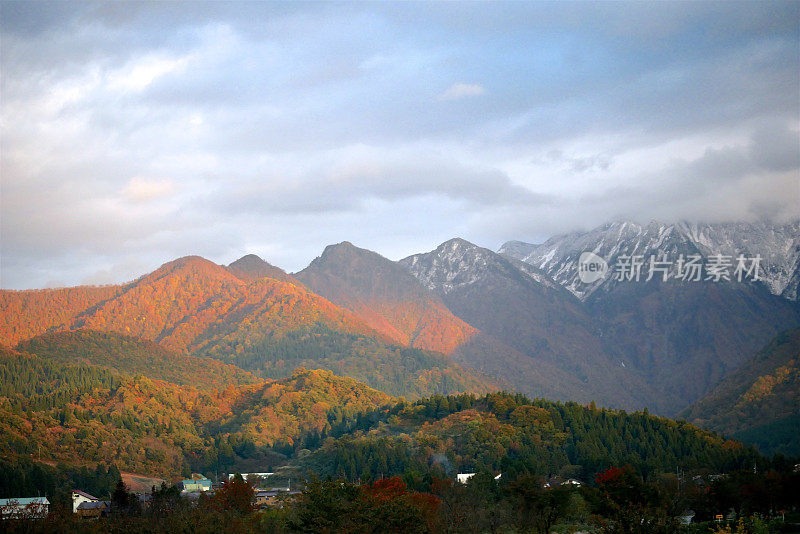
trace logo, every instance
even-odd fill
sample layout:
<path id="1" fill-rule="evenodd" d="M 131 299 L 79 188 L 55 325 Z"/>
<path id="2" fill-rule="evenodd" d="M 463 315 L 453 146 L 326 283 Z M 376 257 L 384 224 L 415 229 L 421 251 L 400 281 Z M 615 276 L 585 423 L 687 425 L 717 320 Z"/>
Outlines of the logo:
<path id="1" fill-rule="evenodd" d="M 578 272 L 581 283 L 590 284 L 604 277 L 608 270 L 608 264 L 605 259 L 592 252 L 588 251 L 581 254 L 578 263 Z"/>

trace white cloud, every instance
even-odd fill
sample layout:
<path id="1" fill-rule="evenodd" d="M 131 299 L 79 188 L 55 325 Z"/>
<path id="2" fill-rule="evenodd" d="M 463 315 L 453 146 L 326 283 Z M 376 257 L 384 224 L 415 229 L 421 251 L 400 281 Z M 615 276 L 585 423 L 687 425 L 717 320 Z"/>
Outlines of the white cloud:
<path id="1" fill-rule="evenodd" d="M 607 24 L 622 14 L 616 5 L 590 3 L 564 17 L 556 4 L 519 3 L 501 8 L 453 3 L 425 4 L 426 17 L 405 4 L 357 3 L 342 9 L 321 4 L 232 3 L 192 5 L 165 3 L 105 6 L 101 11 L 70 4 L 20 4 L 0 20 L 4 48 L 0 58 L 2 177 L 2 286 L 38 287 L 48 281 L 125 280 L 174 257 L 194 253 L 227 262 L 250 250 L 285 268 L 300 269 L 329 243 L 347 239 L 392 257 L 429 249 L 455 234 L 492 248 L 509 239 L 531 240 L 625 216 L 662 219 L 743 218 L 766 211 L 800 213 L 797 184 L 798 78 L 796 3 L 761 9 L 754 3 L 714 4 L 714 18 L 699 17 L 708 5 L 641 4 L 625 21 L 650 21 L 634 37 Z M 719 31 L 709 32 L 702 21 L 714 19 Z"/>
<path id="2" fill-rule="evenodd" d="M 173 193 L 174 189 L 173 183 L 169 180 L 156 180 L 143 178 L 138 176 L 130 179 L 122 191 L 125 198 L 132 202 L 146 202 L 162 198 L 168 196 Z"/>
<path id="3" fill-rule="evenodd" d="M 108 74 L 108 85 L 111 89 L 125 91 L 141 91 L 151 84 L 157 79 L 170 73 L 183 71 L 189 62 L 190 57 L 174 58 L 161 58 L 154 56 L 149 56 L 133 61 L 118 71 Z"/>
<path id="4" fill-rule="evenodd" d="M 443 93 L 439 97 L 440 100 L 455 100 L 470 97 L 474 97 L 482 95 L 486 93 L 486 91 L 484 87 L 478 84 L 455 83 L 451 86 Z"/>

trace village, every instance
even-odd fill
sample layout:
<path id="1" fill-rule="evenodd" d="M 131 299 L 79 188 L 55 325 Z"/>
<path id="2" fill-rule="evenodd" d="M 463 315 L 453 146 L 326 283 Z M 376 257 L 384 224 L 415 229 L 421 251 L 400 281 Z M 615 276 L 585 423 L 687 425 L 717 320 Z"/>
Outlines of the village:
<path id="1" fill-rule="evenodd" d="M 160 491 L 165 493 L 171 490 L 183 500 L 195 505 L 203 498 L 211 498 L 224 484 L 216 484 L 202 474 L 193 473 L 190 477 L 181 480 L 171 488 L 163 481 L 160 489 L 153 485 L 150 492 L 141 491 L 129 493 L 137 500 L 136 509 L 145 510 L 151 505 L 153 496 Z M 288 500 L 301 493 L 301 489 L 292 489 L 290 479 L 286 479 L 286 485 L 275 487 L 267 485 L 274 473 L 269 472 L 241 473 L 242 480 L 246 480 L 252 489 L 253 497 L 252 504 L 255 509 L 262 509 L 281 506 Z M 0 519 L 42 519 L 48 517 L 51 505 L 47 497 L 38 497 L 0 498 Z M 114 507 L 113 498 L 101 498 L 90 494 L 80 489 L 73 489 L 71 493 L 72 505 L 72 513 L 81 518 L 89 520 L 108 516 Z M 227 483 L 232 482 L 238 474 L 231 473 L 227 477 Z"/>
<path id="2" fill-rule="evenodd" d="M 126 493 L 136 499 L 134 504 L 128 503 L 126 507 L 145 511 L 152 505 L 154 495 L 170 493 L 195 507 L 203 499 L 211 499 L 226 483 L 231 484 L 239 477 L 252 488 L 252 508 L 261 510 L 283 506 L 302 492 L 303 483 L 293 488 L 290 478 L 285 478 L 286 486 L 273 486 L 276 477 L 274 472 L 254 472 L 252 473 L 230 473 L 222 483 L 217 484 L 202 474 L 192 473 L 190 477 L 183 479 L 170 488 L 164 481 L 159 489 L 154 484 L 148 492 L 143 491 Z M 31 520 L 47 518 L 51 511 L 51 504 L 47 497 L 38 497 L 0 498 L 0 519 L 22 519 Z M 101 498 L 90 494 L 80 489 L 73 489 L 71 493 L 72 514 L 82 519 L 93 520 L 109 516 L 114 510 L 113 498 Z M 543 489 L 562 486 L 574 488 L 580 488 L 584 483 L 574 478 L 563 478 L 555 476 L 548 479 L 543 483 Z M 467 484 L 477 473 L 457 473 L 454 480 L 459 484 Z M 502 473 L 494 476 L 494 481 L 501 481 Z M 121 488 L 125 487 L 120 480 Z"/>

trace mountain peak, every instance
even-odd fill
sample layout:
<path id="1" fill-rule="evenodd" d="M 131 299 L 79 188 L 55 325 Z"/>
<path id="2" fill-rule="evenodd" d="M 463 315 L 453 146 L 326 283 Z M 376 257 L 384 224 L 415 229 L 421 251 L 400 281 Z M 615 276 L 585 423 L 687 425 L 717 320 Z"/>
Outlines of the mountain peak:
<path id="1" fill-rule="evenodd" d="M 474 333 L 474 329 L 453 315 L 444 305 L 439 297 L 428 292 L 418 280 L 401 265 L 369 250 L 357 248 L 348 241 L 327 247 L 321 256 L 312 261 L 310 265 L 296 275 L 307 287 L 338 305 L 353 311 L 368 325 L 396 342 L 413 347 L 450 353 L 461 343 Z"/>
<path id="2" fill-rule="evenodd" d="M 229 266 L 240 266 L 257 264 L 266 263 L 261 257 L 255 254 L 248 254 L 243 256 L 230 264 Z"/>
<path id="3" fill-rule="evenodd" d="M 334 301 L 337 300 L 334 295 L 322 290 L 323 286 L 330 290 L 329 285 L 334 279 L 338 280 L 337 284 L 343 282 L 352 289 L 357 287 L 366 294 L 373 295 L 388 290 L 383 284 L 390 279 L 395 279 L 399 276 L 403 284 L 408 282 L 402 278 L 413 279 L 397 264 L 375 252 L 357 247 L 348 241 L 336 244 L 328 245 L 320 256 L 316 258 L 303 270 L 295 274 L 297 278 L 316 291 L 322 291 L 322 295 Z M 372 286 L 377 283 L 376 287 Z"/>
<path id="4" fill-rule="evenodd" d="M 238 278 L 247 282 L 264 278 L 271 278 L 286 282 L 297 283 L 296 280 L 281 269 L 267 262 L 260 257 L 254 254 L 248 254 L 233 262 L 228 266 L 228 270 Z"/>
<path id="5" fill-rule="evenodd" d="M 353 243 L 349 241 L 342 241 L 342 242 L 334 244 L 327 245 L 323 251 L 321 257 L 330 256 L 328 255 L 335 254 L 351 253 L 363 251 L 367 249 L 362 249 L 353 245 Z"/>
<path id="6" fill-rule="evenodd" d="M 354 266 L 355 262 L 361 263 L 365 262 L 373 264 L 382 264 L 390 261 L 379 254 L 373 251 L 355 246 L 350 241 L 344 241 L 339 243 L 326 246 L 321 255 L 313 260 L 307 269 L 312 266 L 318 267 L 333 268 L 326 266 L 335 265 L 337 269 L 347 265 Z"/>
<path id="7" fill-rule="evenodd" d="M 445 294 L 458 288 L 472 284 L 484 278 L 488 273 L 503 272 L 512 276 L 517 273 L 523 276 L 531 276 L 527 271 L 521 271 L 506 259 L 493 251 L 480 247 L 461 238 L 453 238 L 441 244 L 432 252 L 412 255 L 399 261 L 429 290 L 439 293 Z"/>
<path id="8" fill-rule="evenodd" d="M 458 237 L 454 237 L 446 241 L 439 246 L 436 250 L 445 249 L 449 249 L 453 251 L 462 250 L 467 250 L 479 248 L 478 246 L 462 238 Z"/>
<path id="9" fill-rule="evenodd" d="M 151 273 L 145 276 L 140 280 L 154 280 L 171 275 L 198 276 L 205 278 L 234 280 L 224 267 L 202 257 L 195 255 L 188 255 L 165 263 Z"/>
<path id="10" fill-rule="evenodd" d="M 207 259 L 202 257 L 198 255 L 188 255 L 177 258 L 162 265 L 162 267 L 173 266 L 180 266 L 184 267 L 187 266 L 216 265 L 216 264 Z"/>

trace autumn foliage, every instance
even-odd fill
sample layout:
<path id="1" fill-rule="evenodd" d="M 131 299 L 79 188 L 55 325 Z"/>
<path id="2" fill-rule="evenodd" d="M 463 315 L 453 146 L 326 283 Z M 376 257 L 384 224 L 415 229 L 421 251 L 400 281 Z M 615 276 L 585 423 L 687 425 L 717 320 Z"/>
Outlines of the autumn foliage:
<path id="1" fill-rule="evenodd" d="M 61 359 L 68 351 L 73 361 L 80 357 L 81 343 L 88 343 L 89 364 L 102 365 L 125 372 L 144 372 L 145 366 L 117 366 L 110 355 L 120 347 L 114 347 L 106 354 L 96 349 L 97 340 L 104 332 L 156 343 L 176 356 L 172 374 L 166 368 L 156 377 L 183 384 L 179 371 L 185 367 L 200 389 L 214 381 L 185 358 L 190 355 L 213 358 L 252 372 L 264 378 L 282 378 L 290 375 L 296 367 L 323 368 L 341 375 L 352 376 L 386 392 L 411 398 L 432 394 L 467 391 L 484 392 L 498 388 L 491 379 L 459 366 L 443 354 L 419 350 L 414 339 L 422 339 L 429 329 L 415 327 L 413 339 L 407 336 L 398 346 L 393 338 L 373 329 L 360 315 L 312 292 L 295 279 L 275 268 L 250 269 L 245 273 L 242 265 L 226 268 L 199 257 L 190 256 L 167 263 L 155 271 L 128 284 L 101 288 L 91 287 L 33 291 L 0 291 L 0 342 L 26 351 L 43 352 Z M 87 331 L 97 332 L 75 342 L 54 335 L 68 331 Z M 248 381 L 247 377 L 228 368 L 231 384 Z M 447 328 L 436 336 L 458 340 L 462 334 Z M 159 352 L 151 347 L 140 347 L 139 354 Z M 35 341 L 30 338 L 46 333 L 51 338 Z M 128 360 L 131 354 L 119 354 L 118 360 Z M 411 317 L 402 307 L 397 307 L 401 315 Z M 56 346 L 62 342 L 66 344 L 62 352 Z"/>

